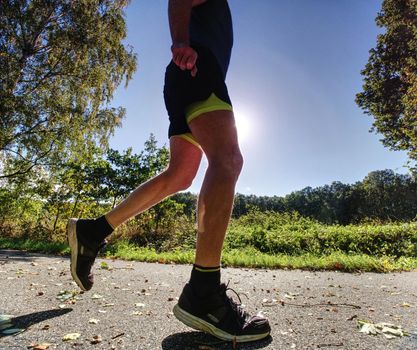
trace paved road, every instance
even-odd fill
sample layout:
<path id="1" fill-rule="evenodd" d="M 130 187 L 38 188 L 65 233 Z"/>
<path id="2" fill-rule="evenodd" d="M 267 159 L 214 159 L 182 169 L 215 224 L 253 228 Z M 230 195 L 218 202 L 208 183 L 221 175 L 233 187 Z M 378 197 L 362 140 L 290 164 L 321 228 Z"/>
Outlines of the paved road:
<path id="1" fill-rule="evenodd" d="M 6 251 L 0 251 L 0 314 L 12 314 L 14 326 L 25 328 L 25 332 L 12 336 L 0 336 L 0 349 L 25 349 L 29 346 L 41 343 L 50 343 L 49 349 L 202 349 L 215 350 L 233 349 L 233 344 L 218 341 L 213 337 L 191 330 L 176 320 L 171 311 L 182 288 L 189 276 L 191 266 L 154 264 L 135 262 L 100 260 L 96 266 L 96 283 L 92 291 L 77 295 L 75 300 L 62 301 L 57 298 L 60 291 L 79 291 L 70 278 L 68 258 Z M 358 333 L 357 319 L 365 319 L 372 322 L 388 322 L 401 326 L 408 331 L 417 332 L 417 272 L 385 274 L 350 274 L 331 272 L 316 272 L 277 270 L 260 270 L 225 268 L 223 272 L 223 280 L 231 282 L 229 286 L 241 294 L 242 301 L 251 312 L 261 311 L 269 317 L 273 330 L 270 338 L 261 342 L 249 344 L 237 344 L 236 349 L 399 349 L 417 349 L 417 336 L 412 336 L 388 340 L 382 335 L 374 336 Z M 62 341 L 62 337 L 69 333 L 80 333 L 78 340 Z M 93 345 L 90 340 L 99 335 L 102 341 Z M 107 270 L 99 267 L 102 261 L 106 262 L 111 269 Z M 90 323 L 93 318 L 99 323 Z"/>

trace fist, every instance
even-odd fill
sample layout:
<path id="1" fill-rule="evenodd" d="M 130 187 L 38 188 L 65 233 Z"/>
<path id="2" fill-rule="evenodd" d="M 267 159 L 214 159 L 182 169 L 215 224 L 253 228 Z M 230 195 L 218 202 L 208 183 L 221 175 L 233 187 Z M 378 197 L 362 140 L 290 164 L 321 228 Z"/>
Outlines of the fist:
<path id="1" fill-rule="evenodd" d="M 171 48 L 173 61 L 180 69 L 185 70 L 191 70 L 191 77 L 195 77 L 197 73 L 196 63 L 198 56 L 197 52 L 189 46 L 179 46 L 173 45 Z"/>

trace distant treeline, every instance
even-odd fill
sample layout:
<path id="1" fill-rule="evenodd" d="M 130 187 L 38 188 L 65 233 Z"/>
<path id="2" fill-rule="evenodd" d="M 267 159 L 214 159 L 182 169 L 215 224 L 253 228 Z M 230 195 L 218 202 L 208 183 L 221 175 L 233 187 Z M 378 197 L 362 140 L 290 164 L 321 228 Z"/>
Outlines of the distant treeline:
<path id="1" fill-rule="evenodd" d="M 65 226 L 69 217 L 77 217 L 90 218 L 99 216 L 111 209 L 131 192 L 135 187 L 159 173 L 167 166 L 169 159 L 169 150 L 165 147 L 158 148 L 156 139 L 152 136 L 145 142 L 144 149 L 138 154 L 133 153 L 131 149 L 120 151 L 110 149 L 104 154 L 93 154 L 88 158 L 81 158 L 34 167 L 27 173 L 11 176 L 0 180 L 0 235 L 25 236 L 32 238 L 65 238 Z M 354 224 L 370 221 L 383 222 L 392 221 L 408 222 L 416 219 L 417 209 L 417 180 L 415 175 L 407 174 L 396 174 L 393 170 L 373 171 L 361 181 L 351 185 L 338 182 L 315 188 L 308 187 L 282 197 L 273 197 L 236 194 L 233 216 L 236 220 L 250 212 L 258 212 L 297 213 L 303 217 L 308 217 L 325 224 Z M 185 192 L 170 197 L 153 208 L 141 214 L 118 230 L 118 234 L 128 237 L 140 245 L 160 244 L 161 241 L 171 245 L 177 242 L 184 242 L 195 236 L 195 211 L 197 203 L 197 195 Z M 7 172 L 13 174 L 13 162 L 2 162 Z"/>
<path id="2" fill-rule="evenodd" d="M 248 213 L 251 208 L 256 208 L 261 211 L 288 212 L 297 212 L 304 217 L 310 217 L 327 224 L 340 224 L 345 225 L 369 220 L 376 221 L 410 221 L 415 219 L 417 214 L 417 182 L 416 177 L 408 174 L 398 174 L 392 170 L 372 171 L 362 180 L 353 184 L 346 184 L 339 182 L 333 182 L 332 184 L 314 188 L 308 187 L 284 196 L 261 196 L 236 194 L 233 217 L 237 218 Z M 196 195 L 189 193 L 181 193 L 174 197 L 175 201 L 185 204 L 185 212 L 190 213 L 195 209 Z"/>

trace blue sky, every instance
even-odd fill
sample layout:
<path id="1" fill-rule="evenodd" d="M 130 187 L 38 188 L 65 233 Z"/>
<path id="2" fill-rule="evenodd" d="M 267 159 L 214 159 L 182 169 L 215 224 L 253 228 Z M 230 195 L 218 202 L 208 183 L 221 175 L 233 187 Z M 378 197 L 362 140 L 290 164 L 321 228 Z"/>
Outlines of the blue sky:
<path id="1" fill-rule="evenodd" d="M 373 118 L 364 115 L 354 102 L 355 94 L 360 91 L 362 83 L 360 72 L 367 61 L 369 49 L 374 46 L 378 32 L 374 19 L 381 6 L 382 0 L 229 0 L 233 18 L 235 42 L 227 82 L 241 136 L 241 148 L 246 161 L 236 191 L 246 194 L 269 195 L 284 195 L 307 186 L 319 186 L 336 181 L 351 183 L 361 180 L 371 171 L 389 168 L 403 173 L 407 157 L 405 153 L 389 151 L 379 142 L 380 136 L 369 132 Z M 127 89 L 120 87 L 116 93 L 112 105 L 125 107 L 128 111 L 122 128 L 118 129 L 110 141 L 110 146 L 121 150 L 131 147 L 138 153 L 151 132 L 155 135 L 160 145 L 167 144 L 168 119 L 163 101 L 162 91 L 165 68 L 170 59 L 170 38 L 167 19 L 167 0 L 142 1 L 131 1 L 126 11 L 128 30 L 127 43 L 133 46 L 138 55 L 138 70 Z M 207 164 L 205 160 L 190 191 L 198 192 Z"/>

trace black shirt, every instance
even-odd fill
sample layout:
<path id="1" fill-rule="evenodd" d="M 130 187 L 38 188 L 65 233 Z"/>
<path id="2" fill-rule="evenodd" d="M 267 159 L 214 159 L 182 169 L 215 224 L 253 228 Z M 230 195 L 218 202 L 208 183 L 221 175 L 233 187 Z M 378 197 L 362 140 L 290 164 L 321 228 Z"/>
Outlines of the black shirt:
<path id="1" fill-rule="evenodd" d="M 192 8 L 190 24 L 190 45 L 202 46 L 210 50 L 215 56 L 225 79 L 227 71 L 229 65 L 233 43 L 233 32 L 231 15 L 227 0 L 210 0 L 198 6 Z"/>

